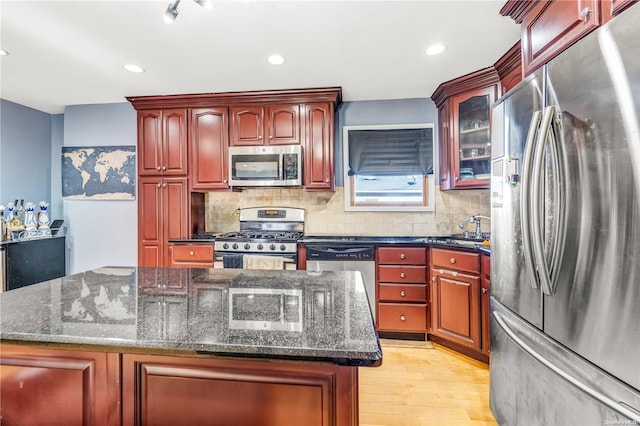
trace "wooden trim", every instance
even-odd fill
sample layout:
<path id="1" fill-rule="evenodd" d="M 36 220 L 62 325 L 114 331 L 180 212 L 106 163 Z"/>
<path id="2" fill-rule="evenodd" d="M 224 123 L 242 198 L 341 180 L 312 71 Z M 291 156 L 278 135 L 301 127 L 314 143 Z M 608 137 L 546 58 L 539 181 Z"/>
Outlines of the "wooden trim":
<path id="1" fill-rule="evenodd" d="M 126 98 L 136 110 L 164 108 L 188 108 L 222 106 L 275 104 L 280 103 L 310 103 L 329 102 L 334 104 L 335 109 L 342 103 L 341 87 L 329 87 L 325 88 L 256 91 L 211 93 L 201 94 L 192 94 L 144 96 L 131 96 Z"/>
<path id="2" fill-rule="evenodd" d="M 516 23 L 521 24 L 526 15 L 530 13 L 532 9 L 534 9 L 540 0 L 509 0 L 502 8 L 500 11 L 500 15 L 511 17 Z"/>
<path id="3" fill-rule="evenodd" d="M 437 108 L 440 108 L 446 100 L 453 96 L 481 88 L 487 87 L 500 82 L 500 78 L 495 68 L 492 66 L 456 78 L 440 84 L 430 97 L 435 103 Z"/>
<path id="4" fill-rule="evenodd" d="M 499 76 L 501 80 L 511 72 L 522 67 L 521 42 L 519 39 L 494 65 L 494 66 Z"/>

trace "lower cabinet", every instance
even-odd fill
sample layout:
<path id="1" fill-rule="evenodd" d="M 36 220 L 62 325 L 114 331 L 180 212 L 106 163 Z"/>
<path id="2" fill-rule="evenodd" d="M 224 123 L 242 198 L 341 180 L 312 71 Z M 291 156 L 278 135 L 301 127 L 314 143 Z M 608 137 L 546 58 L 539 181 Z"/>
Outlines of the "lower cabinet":
<path id="1" fill-rule="evenodd" d="M 425 333 L 428 328 L 428 309 L 427 264 L 427 247 L 377 247 L 376 281 L 377 285 L 377 327 L 379 331 L 392 332 Z"/>
<path id="2" fill-rule="evenodd" d="M 2 425 L 120 425 L 120 355 L 116 353 L 59 350 L 36 348 L 32 346 L 13 345 L 2 342 L 0 346 L 0 376 L 1 380 L 0 405 L 0 417 Z"/>
<path id="3" fill-rule="evenodd" d="M 358 426 L 358 368 L 324 363 L 267 360 L 263 361 L 225 358 L 165 356 L 51 349 L 3 342 L 0 346 L 0 416 L 3 425 L 159 425 L 257 425 Z"/>
<path id="4" fill-rule="evenodd" d="M 437 248 L 431 248 L 431 333 L 438 341 L 442 340 L 446 343 L 453 343 L 458 348 L 466 348 L 479 353 L 482 351 L 483 343 L 482 335 L 480 257 L 480 253 Z"/>
<path id="5" fill-rule="evenodd" d="M 358 424 L 358 406 L 357 399 L 358 379 L 357 368 L 325 364 L 219 359 L 185 358 L 123 354 L 122 404 L 124 424 L 211 425 L 301 425 L 310 426 L 339 425 L 354 426 Z"/>

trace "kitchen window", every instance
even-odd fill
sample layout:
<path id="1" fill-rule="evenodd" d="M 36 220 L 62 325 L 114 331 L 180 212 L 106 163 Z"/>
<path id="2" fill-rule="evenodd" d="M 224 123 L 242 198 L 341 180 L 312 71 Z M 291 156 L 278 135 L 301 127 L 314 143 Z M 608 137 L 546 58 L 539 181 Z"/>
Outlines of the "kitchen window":
<path id="1" fill-rule="evenodd" d="M 396 125 L 343 126 L 343 134 L 345 211 L 433 211 L 435 207 L 435 191 L 433 171 L 434 156 L 433 141 L 434 124 L 408 124 Z"/>

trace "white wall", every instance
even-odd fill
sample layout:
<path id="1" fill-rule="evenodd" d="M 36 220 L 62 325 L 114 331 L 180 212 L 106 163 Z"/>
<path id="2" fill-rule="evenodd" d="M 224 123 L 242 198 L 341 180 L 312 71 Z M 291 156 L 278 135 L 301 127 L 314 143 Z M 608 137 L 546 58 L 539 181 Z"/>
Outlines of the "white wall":
<path id="1" fill-rule="evenodd" d="M 68 273 L 72 274 L 107 265 L 122 266 L 137 266 L 137 201 L 115 201 L 103 200 L 99 201 L 63 200 L 64 218 L 69 227 L 68 232 L 68 245 L 70 249 L 70 260 Z M 86 146 L 137 145 L 137 125 L 136 112 L 128 102 L 118 104 L 82 105 L 66 107 L 64 115 L 64 146 Z M 58 176 L 61 165 L 61 160 L 57 166 Z"/>

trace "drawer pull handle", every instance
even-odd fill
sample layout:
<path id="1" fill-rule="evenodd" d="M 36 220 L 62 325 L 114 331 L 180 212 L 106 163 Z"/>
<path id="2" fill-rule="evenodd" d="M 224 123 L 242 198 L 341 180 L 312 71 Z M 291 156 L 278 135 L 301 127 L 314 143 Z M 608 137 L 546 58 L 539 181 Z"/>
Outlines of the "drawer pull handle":
<path id="1" fill-rule="evenodd" d="M 403 297 L 407 296 L 406 295 L 405 291 L 403 290 L 400 291 L 400 296 Z M 485 290 L 484 288 L 483 290 Z"/>
<path id="2" fill-rule="evenodd" d="M 456 260 L 453 256 L 450 260 L 451 265 L 452 264 L 455 264 L 456 262 Z"/>
<path id="3" fill-rule="evenodd" d="M 401 278 L 405 278 L 405 273 L 403 272 L 401 272 L 400 275 Z"/>
<path id="4" fill-rule="evenodd" d="M 190 256 L 194 256 L 195 252 L 193 251 L 191 251 L 189 252 Z"/>
<path id="5" fill-rule="evenodd" d="M 400 259 L 404 260 L 406 257 L 404 253 L 400 254 Z"/>
<path id="6" fill-rule="evenodd" d="M 401 321 L 405 321 L 406 319 L 405 315 L 401 315 L 400 318 Z"/>

